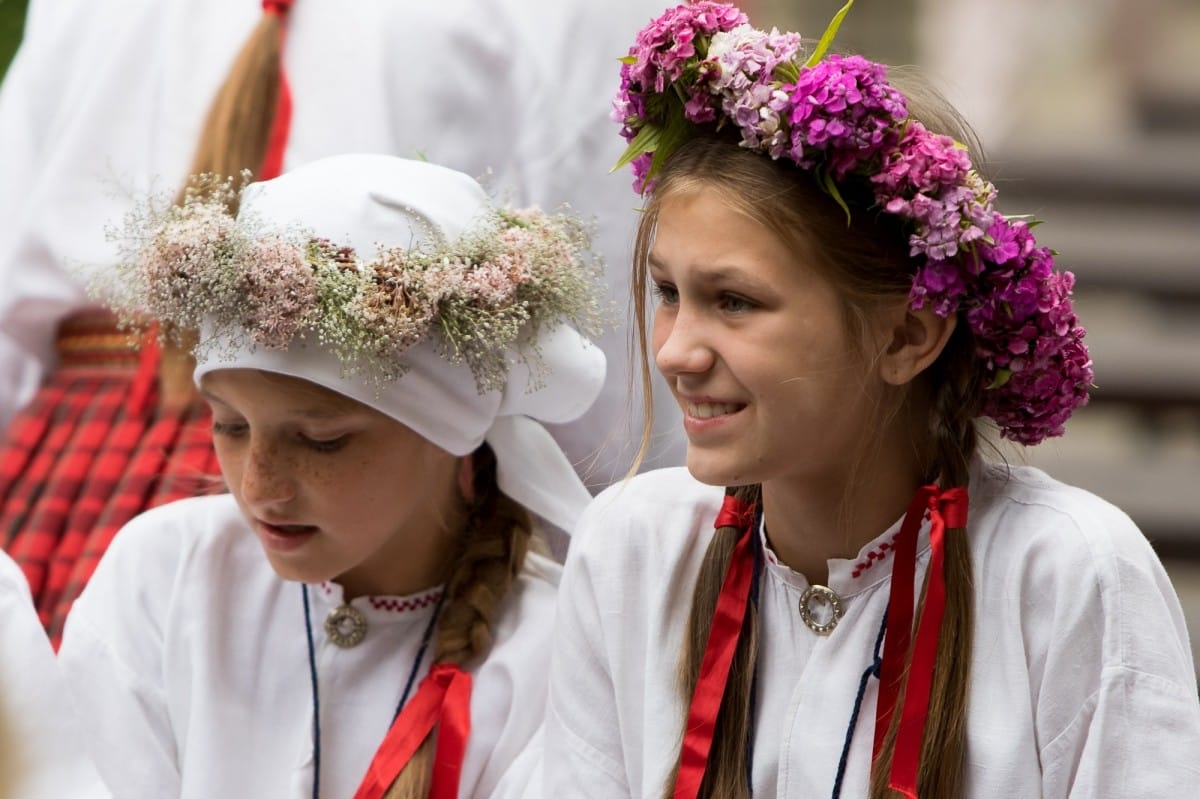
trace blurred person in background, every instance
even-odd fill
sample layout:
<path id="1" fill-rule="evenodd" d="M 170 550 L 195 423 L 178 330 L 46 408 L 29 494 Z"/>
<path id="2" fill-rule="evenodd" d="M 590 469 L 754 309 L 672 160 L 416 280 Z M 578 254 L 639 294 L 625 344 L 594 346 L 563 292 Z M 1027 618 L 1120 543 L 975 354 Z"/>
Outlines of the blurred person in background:
<path id="1" fill-rule="evenodd" d="M 86 751 L 63 675 L 35 612 L 27 583 L 20 569 L 4 552 L 0 551 L 0 797 L 7 799 L 44 799 L 48 797 L 102 799 L 109 796 Z"/>
<path id="2" fill-rule="evenodd" d="M 564 201 L 597 218 L 596 248 L 611 266 L 610 298 L 625 305 L 629 235 L 635 214 L 609 170 L 617 150 L 595 132 L 609 112 L 616 83 L 607 56 L 662 4 L 630 0 L 598 9 L 587 3 L 458 0 L 403 4 L 372 0 L 348 4 L 331 0 L 216 0 L 204 3 L 152 0 L 32 0 L 24 39 L 0 90 L 0 366 L 0 426 L 8 431 L 0 461 L 0 544 L 15 557 L 30 581 L 40 617 L 56 640 L 67 610 L 119 527 L 141 509 L 212 488 L 216 472 L 207 411 L 191 391 L 187 353 L 133 339 L 84 294 L 79 277 L 115 259 L 105 231 L 133 209 L 133 198 L 183 185 L 185 175 L 204 171 L 268 177 L 318 157 L 349 151 L 419 155 L 485 180 L 502 197 L 550 208 Z M 552 431 L 591 488 L 599 488 L 624 472 L 633 460 L 628 430 L 642 414 L 627 405 L 628 361 L 622 329 L 600 338 L 611 365 L 604 392 L 588 415 Z M 681 459 L 681 437 L 670 424 L 651 438 L 650 464 L 661 465 Z"/>

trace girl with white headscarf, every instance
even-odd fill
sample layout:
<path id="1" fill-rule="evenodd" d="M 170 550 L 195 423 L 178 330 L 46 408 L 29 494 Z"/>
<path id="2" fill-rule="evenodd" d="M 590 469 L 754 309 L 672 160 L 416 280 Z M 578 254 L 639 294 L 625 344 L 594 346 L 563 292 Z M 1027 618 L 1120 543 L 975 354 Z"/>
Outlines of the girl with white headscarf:
<path id="1" fill-rule="evenodd" d="M 577 332 L 597 319 L 584 230 L 569 216 L 495 208 L 474 179 L 432 164 L 374 155 L 346 155 L 321 160 L 235 193 L 227 184 L 198 188 L 181 205 L 134 220 L 128 261 L 105 291 L 116 307 L 148 312 L 168 328 L 197 330 L 195 380 L 213 411 L 215 445 L 229 493 L 181 501 L 144 513 L 118 535 L 68 619 L 60 656 L 84 717 L 97 765 L 116 796 L 451 797 L 525 796 L 541 716 L 558 568 L 537 552 L 538 529 L 570 529 L 589 494 L 543 424 L 567 422 L 587 410 L 604 379 L 604 356 Z M 240 203 L 236 219 L 225 210 L 230 199 Z"/>

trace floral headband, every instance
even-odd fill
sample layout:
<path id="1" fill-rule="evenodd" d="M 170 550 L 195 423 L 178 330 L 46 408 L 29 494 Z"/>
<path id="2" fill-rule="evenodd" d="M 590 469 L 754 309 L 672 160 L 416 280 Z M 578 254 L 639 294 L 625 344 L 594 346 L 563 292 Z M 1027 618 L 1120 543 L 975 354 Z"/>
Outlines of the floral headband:
<path id="1" fill-rule="evenodd" d="M 703 0 L 671 9 L 642 29 L 621 68 L 622 83 L 612 113 L 629 145 L 617 166 L 632 164 L 637 192 L 653 192 L 654 174 L 697 126 L 736 127 L 743 147 L 776 159 L 784 158 L 806 171 L 850 214 L 838 186 L 852 177 L 870 182 L 875 207 L 908 223 L 910 255 L 917 264 L 909 299 L 913 310 L 929 306 L 943 318 L 959 312 L 971 329 L 988 376 L 982 413 L 998 423 L 1002 437 L 1028 445 L 1062 434 L 1064 423 L 1074 409 L 1086 403 L 1093 376 L 1091 361 L 1070 298 L 1075 276 L 1055 270 L 1052 251 L 1037 245 L 1028 220 L 1003 215 L 993 207 L 997 189 L 976 172 L 965 148 L 948 136 L 934 134 L 908 115 L 906 97 L 887 82 L 886 67 L 859 56 L 825 55 L 852 0 L 840 10 L 810 55 L 803 56 L 799 34 L 755 29 L 735 6 Z"/>
<path id="2" fill-rule="evenodd" d="M 537 211 L 492 209 L 454 242 L 427 234 L 419 246 L 381 248 L 369 262 L 352 249 L 300 229 L 276 229 L 251 213 L 231 214 L 242 193 L 230 182 L 203 176 L 193 181 L 181 203 L 132 215 L 118 236 L 123 257 L 105 282 L 92 286 L 127 326 L 142 326 L 148 316 L 169 331 L 205 331 L 195 348 L 197 355 L 222 357 L 206 347 L 251 348 L 286 349 L 299 335 L 313 335 L 340 360 L 347 375 L 364 370 L 379 385 L 402 376 L 407 369 L 402 356 L 413 344 L 430 339 L 445 360 L 470 367 L 479 393 L 504 388 L 514 351 L 539 379 L 543 376 L 536 342 L 539 331 L 567 322 L 585 333 L 599 327 L 603 315 L 594 299 L 598 265 L 591 262 L 587 227 L 574 216 Z"/>

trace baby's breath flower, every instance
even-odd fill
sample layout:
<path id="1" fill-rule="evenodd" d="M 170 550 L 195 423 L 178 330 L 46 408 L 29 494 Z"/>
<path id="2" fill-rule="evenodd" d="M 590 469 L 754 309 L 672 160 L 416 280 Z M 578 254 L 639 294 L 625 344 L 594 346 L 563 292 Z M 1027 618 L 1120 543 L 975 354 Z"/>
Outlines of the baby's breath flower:
<path id="1" fill-rule="evenodd" d="M 196 343 L 197 354 L 206 353 L 214 340 L 228 340 L 235 346 L 287 347 L 296 337 L 310 331 L 343 362 L 348 374 L 365 371 L 381 385 L 404 375 L 404 351 L 428 338 L 449 361 L 470 367 L 480 392 L 501 388 L 514 361 L 528 362 L 536 379 L 543 373 L 537 349 L 529 344 L 541 328 L 567 322 L 586 334 L 597 333 L 605 316 L 596 302 L 599 266 L 590 255 L 590 231 L 568 213 L 546 214 L 537 210 L 495 210 L 474 229 L 453 242 L 383 250 L 366 263 L 350 248 L 301 230 L 277 229 L 252 216 L 234 217 L 229 210 L 238 200 L 233 184 L 200 177 L 179 204 L 133 214 L 119 235 L 123 256 L 111 279 L 93 288 L 129 324 L 142 324 L 148 317 L 173 330 L 209 330 L 213 335 Z"/>

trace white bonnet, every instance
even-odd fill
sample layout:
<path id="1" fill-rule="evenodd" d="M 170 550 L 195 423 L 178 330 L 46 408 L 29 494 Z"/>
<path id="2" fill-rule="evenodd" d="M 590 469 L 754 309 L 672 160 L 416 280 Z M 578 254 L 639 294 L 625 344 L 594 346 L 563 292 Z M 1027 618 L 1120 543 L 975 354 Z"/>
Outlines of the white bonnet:
<path id="1" fill-rule="evenodd" d="M 598 396 L 606 370 L 602 351 L 564 322 L 541 333 L 535 343 L 545 373 L 532 378 L 529 367 L 515 354 L 503 389 L 481 393 L 469 366 L 448 362 L 427 339 L 408 348 L 400 359 L 408 371 L 384 386 L 360 371 L 350 375 L 334 353 L 317 342 L 315 335 L 301 333 L 284 349 L 272 349 L 247 343 L 209 342 L 198 351 L 195 379 L 220 368 L 250 368 L 301 378 L 343 394 L 392 417 L 456 456 L 468 454 L 486 440 L 496 454 L 500 489 L 534 513 L 568 532 L 589 495 L 562 451 L 540 422 L 563 423 L 581 416 Z M 256 224 L 304 229 L 339 246 L 352 246 L 361 259 L 371 259 L 379 249 L 415 247 L 432 235 L 450 243 L 483 219 L 492 205 L 478 182 L 461 173 L 429 163 L 381 155 L 352 154 L 313 161 L 271 180 L 249 185 L 242 194 L 239 216 L 253 215 Z"/>

